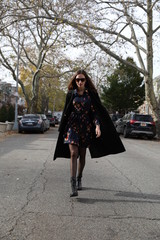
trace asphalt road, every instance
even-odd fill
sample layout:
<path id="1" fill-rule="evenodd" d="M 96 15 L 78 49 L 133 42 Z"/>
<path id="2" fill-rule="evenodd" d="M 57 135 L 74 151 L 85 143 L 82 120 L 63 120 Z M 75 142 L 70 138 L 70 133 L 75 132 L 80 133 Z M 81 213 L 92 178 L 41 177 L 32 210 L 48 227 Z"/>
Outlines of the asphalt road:
<path id="1" fill-rule="evenodd" d="M 127 151 L 121 154 L 113 155 L 98 159 L 91 159 L 89 153 L 87 153 L 87 163 L 84 173 L 83 182 L 84 190 L 79 192 L 78 198 L 69 198 L 70 182 L 69 159 L 59 159 L 52 161 L 55 145 L 57 138 L 57 128 L 53 128 L 43 134 L 15 134 L 0 138 L 0 240 L 92 240 L 160 240 L 160 142 L 135 139 L 122 139 Z"/>

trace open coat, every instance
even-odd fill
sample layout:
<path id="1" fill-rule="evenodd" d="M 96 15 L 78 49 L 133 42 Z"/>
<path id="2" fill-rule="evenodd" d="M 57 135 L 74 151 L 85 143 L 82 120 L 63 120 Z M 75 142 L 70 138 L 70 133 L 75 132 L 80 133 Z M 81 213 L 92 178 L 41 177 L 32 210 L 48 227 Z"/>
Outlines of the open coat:
<path id="1" fill-rule="evenodd" d="M 91 158 L 97 158 L 105 156 L 111 154 L 115 154 L 120 153 L 125 151 L 125 149 L 121 140 L 119 136 L 116 131 L 116 130 L 108 113 L 104 106 L 103 106 L 97 93 L 88 90 L 93 105 L 95 109 L 100 121 L 101 135 L 99 138 L 94 137 L 89 148 L 90 154 L 91 154 Z M 64 144 L 64 133 L 65 127 L 68 121 L 68 117 L 70 116 L 72 109 L 73 104 L 74 92 L 75 91 L 71 90 L 67 93 L 66 100 L 66 101 L 62 117 L 61 122 L 59 129 L 59 134 L 53 159 L 60 158 L 70 158 L 70 153 L 68 144 Z"/>

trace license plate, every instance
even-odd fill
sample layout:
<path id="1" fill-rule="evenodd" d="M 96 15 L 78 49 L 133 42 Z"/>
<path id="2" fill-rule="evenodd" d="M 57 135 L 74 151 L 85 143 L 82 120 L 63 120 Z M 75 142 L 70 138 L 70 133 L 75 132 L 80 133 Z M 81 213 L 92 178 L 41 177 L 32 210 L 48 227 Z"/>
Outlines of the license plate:
<path id="1" fill-rule="evenodd" d="M 141 126 L 146 126 L 146 123 L 141 123 Z"/>
<path id="2" fill-rule="evenodd" d="M 33 123 L 27 123 L 27 125 L 33 125 Z"/>

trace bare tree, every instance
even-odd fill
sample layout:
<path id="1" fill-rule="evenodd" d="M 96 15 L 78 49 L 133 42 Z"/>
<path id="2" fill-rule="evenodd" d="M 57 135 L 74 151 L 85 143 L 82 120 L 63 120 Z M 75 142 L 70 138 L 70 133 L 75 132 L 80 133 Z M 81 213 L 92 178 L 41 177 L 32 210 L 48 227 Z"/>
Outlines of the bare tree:
<path id="1" fill-rule="evenodd" d="M 31 100 L 29 98 L 25 90 L 25 86 L 22 80 L 20 78 L 18 81 L 22 88 L 24 95 L 29 107 L 31 104 L 31 111 L 35 112 L 37 109 L 38 98 L 39 88 L 39 81 L 43 70 L 43 66 L 47 57 L 48 52 L 52 49 L 60 48 L 61 43 L 58 39 L 62 32 L 63 26 L 55 23 L 55 24 L 49 20 L 38 18 L 41 10 L 37 6 L 33 9 L 31 5 L 33 19 L 29 21 L 27 19 L 28 13 L 30 8 L 26 9 L 24 5 L 20 7 L 18 0 L 16 5 L 12 4 L 15 8 L 15 12 L 13 15 L 13 9 L 11 12 L 9 5 L 6 14 L 6 19 L 9 19 L 3 30 L 1 32 L 1 39 L 0 58 L 1 64 L 11 72 L 14 80 L 16 80 L 16 76 L 15 71 L 17 67 L 16 63 L 17 53 L 18 55 L 17 49 L 18 43 L 20 46 L 20 55 L 19 53 L 20 64 L 31 72 L 32 76 L 32 92 L 33 96 Z M 22 21 L 24 9 L 28 10 L 25 12 L 26 20 Z M 21 37 L 18 39 L 18 31 Z M 58 57 L 53 55 L 53 59 Z M 10 24 L 12 20 L 12 26 Z M 4 21 L 5 17 L 2 20 Z"/>
<path id="2" fill-rule="evenodd" d="M 152 110 L 154 116 L 157 123 L 158 135 L 160 138 L 160 104 L 155 96 L 153 84 L 154 58 L 156 54 L 156 48 L 160 38 L 160 26 L 159 22 L 160 16 L 160 2 L 157 0 L 149 0 L 145 1 L 141 0 L 132 0 L 128 1 L 120 0 L 112 0 L 108 1 L 100 0 L 92 0 L 90 1 L 82 1 L 81 6 L 85 3 L 88 8 L 81 8 L 79 12 L 77 10 L 71 15 L 64 14 L 61 10 L 55 12 L 54 7 L 49 10 L 44 5 L 43 8 L 47 16 L 48 16 L 52 19 L 56 18 L 58 21 L 66 24 L 77 30 L 80 36 L 87 37 L 88 40 L 97 46 L 108 55 L 120 62 L 137 69 L 140 73 L 144 75 L 145 83 L 145 93 L 147 101 Z M 127 55 L 131 56 L 135 59 L 136 57 L 137 66 L 125 60 Z"/>
<path id="3" fill-rule="evenodd" d="M 39 86 L 40 79 L 55 79 L 56 83 L 57 78 L 61 79 L 62 85 L 66 83 L 66 79 L 62 76 L 70 76 L 70 72 L 76 71 L 79 66 L 83 66 L 86 68 L 92 60 L 88 61 L 86 64 L 80 60 L 74 60 L 72 61 L 66 58 L 65 54 L 60 50 L 66 47 L 71 28 L 70 29 L 56 19 L 52 19 L 46 15 L 43 3 L 45 3 L 45 7 L 52 8 L 51 2 L 43 1 L 22 1 L 16 0 L 14 1 L 3 1 L 4 16 L 2 17 L 1 38 L 2 38 L 0 52 L 0 60 L 3 66 L 11 72 L 14 80 L 16 80 L 16 76 L 15 72 L 16 68 L 17 49 L 17 45 L 20 44 L 20 64 L 24 70 L 24 68 L 30 71 L 32 75 L 32 92 L 33 96 L 31 100 L 25 89 L 25 85 L 21 79 L 18 80 L 26 100 L 32 111 L 36 111 L 38 102 Z M 77 4 L 75 3 L 67 9 L 63 5 L 62 8 L 63 12 L 72 13 L 68 10 Z M 54 70 L 50 72 L 46 72 L 46 67 L 49 64 L 52 69 Z M 18 31 L 20 34 L 20 38 L 18 41 Z M 61 5 L 57 4 L 57 11 L 60 6 Z M 57 69 L 54 71 L 55 65 Z"/>
<path id="4" fill-rule="evenodd" d="M 55 29 L 53 29 L 53 26 L 49 28 L 45 26 L 45 31 L 43 31 L 43 22 L 34 24 L 31 20 L 29 23 L 25 20 L 23 28 L 21 27 L 20 37 L 19 41 L 15 29 L 14 32 L 6 28 L 3 35 L 3 46 L 0 50 L 1 61 L 2 65 L 12 72 L 12 75 L 15 81 L 16 80 L 16 76 L 15 72 L 16 68 L 15 63 L 17 55 L 17 45 L 20 44 L 21 51 L 19 56 L 21 65 L 26 68 L 29 69 L 32 74 L 32 89 L 33 97 L 31 102 L 32 104 L 32 110 L 36 112 L 36 106 L 38 99 L 38 94 L 40 74 L 46 55 L 50 48 L 54 45 L 57 40 L 60 33 Z M 19 83 L 23 90 L 26 100 L 28 100 L 25 92 L 25 88 L 23 83 L 19 78 Z M 9 55 L 9 51 L 6 51 L 7 46 L 9 50 L 10 48 L 11 53 Z M 54 30 L 54 37 L 50 37 L 53 32 Z M 4 37 L 8 41 L 4 42 Z M 36 20 L 39 21 L 39 19 Z"/>
<path id="5" fill-rule="evenodd" d="M 85 44 L 88 46 L 91 44 L 97 46 L 102 51 L 116 60 L 127 65 L 137 69 L 144 76 L 145 82 L 145 91 L 146 99 L 152 110 L 158 127 L 158 134 L 160 137 L 160 105 L 157 99 L 156 99 L 153 87 L 153 82 L 154 60 L 156 53 L 156 49 L 160 36 L 160 26 L 159 22 L 160 14 L 160 4 L 159 0 L 131 0 L 127 1 L 123 0 L 111 0 L 107 1 L 103 0 L 84 0 L 80 1 L 76 0 L 68 0 L 58 1 L 46 0 L 28 1 L 16 0 L 18 8 L 22 11 L 19 16 L 21 20 L 39 18 L 51 20 L 54 24 L 63 25 L 70 35 L 70 39 L 76 44 L 82 45 Z M 126 60 L 127 55 L 133 57 L 138 64 L 134 65 Z M 32 10 L 38 7 L 40 10 L 39 15 L 34 15 Z"/>

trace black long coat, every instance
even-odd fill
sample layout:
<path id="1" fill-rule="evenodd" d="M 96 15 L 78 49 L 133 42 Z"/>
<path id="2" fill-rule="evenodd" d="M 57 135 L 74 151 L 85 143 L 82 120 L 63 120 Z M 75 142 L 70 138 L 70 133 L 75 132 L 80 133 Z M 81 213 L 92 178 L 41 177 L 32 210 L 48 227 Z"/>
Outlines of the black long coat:
<path id="1" fill-rule="evenodd" d="M 103 106 L 97 93 L 93 92 L 94 91 L 89 91 L 89 94 L 91 98 L 92 103 L 95 109 L 100 121 L 101 135 L 99 138 L 94 137 L 89 148 L 90 153 L 92 158 L 97 158 L 111 154 L 115 154 L 120 153 L 125 151 L 125 149 L 118 135 L 110 117 L 107 111 L 104 106 Z M 70 153 L 68 144 L 64 144 L 64 138 L 63 136 L 65 127 L 68 121 L 68 117 L 69 117 L 72 110 L 72 106 L 74 95 L 74 90 L 73 92 L 72 90 L 67 93 L 65 106 L 64 109 L 59 130 L 59 134 L 55 151 L 54 156 L 54 160 L 59 157 L 60 158 L 70 158 Z"/>

